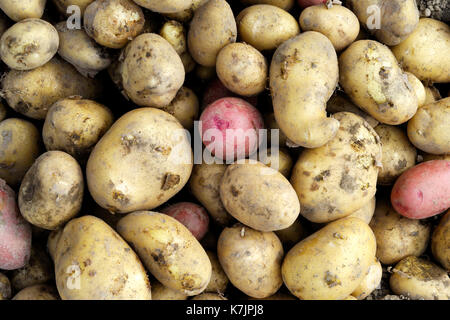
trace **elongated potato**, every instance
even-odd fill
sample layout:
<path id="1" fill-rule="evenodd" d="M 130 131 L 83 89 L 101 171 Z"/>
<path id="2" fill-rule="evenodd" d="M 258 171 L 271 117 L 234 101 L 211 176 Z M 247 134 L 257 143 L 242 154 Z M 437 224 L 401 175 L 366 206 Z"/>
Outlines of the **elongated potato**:
<path id="1" fill-rule="evenodd" d="M 434 258 L 448 271 L 450 271 L 450 208 L 441 218 L 440 222 L 436 228 L 433 232 L 431 240 L 431 247 Z"/>
<path id="2" fill-rule="evenodd" d="M 210 261 L 205 251 L 188 229 L 175 219 L 164 214 L 147 211 L 138 211 L 127 215 L 118 222 L 117 227 L 118 232 L 123 236 L 125 240 L 131 243 L 142 260 L 147 269 L 164 285 L 172 289 L 180 291 L 189 296 L 196 295 L 204 291 L 210 281 L 212 269 Z"/>
<path id="3" fill-rule="evenodd" d="M 326 110 L 326 103 L 336 87 L 338 79 L 338 69 L 336 53 L 329 39 L 320 33 L 310 30 L 284 42 L 276 51 L 272 59 L 270 70 L 270 88 L 272 96 L 275 118 L 284 134 L 294 143 L 307 148 L 317 148 L 331 140 L 337 133 L 340 123 L 334 118 L 327 118 Z"/>
<path id="4" fill-rule="evenodd" d="M 43 14 L 45 8 L 46 0 L 0 0 L 0 8 L 11 20 L 18 21 L 29 18 L 41 18 Z"/>

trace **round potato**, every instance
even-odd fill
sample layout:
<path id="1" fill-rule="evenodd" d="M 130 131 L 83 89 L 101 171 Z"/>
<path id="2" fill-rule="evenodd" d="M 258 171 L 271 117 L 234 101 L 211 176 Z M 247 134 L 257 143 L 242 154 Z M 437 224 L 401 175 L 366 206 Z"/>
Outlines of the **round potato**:
<path id="1" fill-rule="evenodd" d="M 356 297 L 359 300 L 363 300 L 373 292 L 380 284 L 382 277 L 383 270 L 380 262 L 375 258 L 373 262 L 369 267 L 368 271 L 363 279 L 356 289 L 352 292 L 352 296 Z"/>
<path id="2" fill-rule="evenodd" d="M 7 276 L 2 273 L 0 273 L 0 301 L 3 300 L 8 300 L 11 298 L 11 294 L 12 290 L 11 289 L 11 285 L 9 280 Z"/>
<path id="3" fill-rule="evenodd" d="M 181 292 L 189 296 L 197 295 L 205 290 L 211 278 L 212 267 L 208 256 L 203 248 L 188 229 L 175 219 L 164 214 L 147 211 L 137 211 L 129 214 L 120 220 L 117 225 L 118 232 L 123 236 L 125 240 L 131 243 L 147 268 L 164 286 Z"/>
<path id="4" fill-rule="evenodd" d="M 0 0 L 0 8 L 11 20 L 18 21 L 29 18 L 41 18 L 43 14 L 45 8 L 46 0 Z"/>
<path id="5" fill-rule="evenodd" d="M 211 263 L 212 269 L 211 278 L 209 283 L 204 292 L 209 292 L 214 293 L 223 294 L 225 291 L 229 282 L 229 280 L 222 267 L 218 259 L 217 254 L 211 251 L 206 251 L 207 254 Z"/>
<path id="6" fill-rule="evenodd" d="M 34 285 L 23 289 L 16 294 L 11 300 L 60 300 L 60 298 L 57 289 L 53 285 L 43 284 L 37 284 L 39 285 Z"/>
<path id="7" fill-rule="evenodd" d="M 217 255 L 224 271 L 232 284 L 237 288 L 249 296 L 256 298 L 264 298 L 275 294 L 282 285 L 281 270 L 281 264 L 284 253 L 281 242 L 273 232 L 263 232 L 251 229 L 240 224 L 235 224 L 234 226 L 223 230 L 219 238 L 217 248 Z"/>
<path id="8" fill-rule="evenodd" d="M 182 87 L 177 93 L 175 97 L 170 104 L 162 108 L 162 109 L 175 117 L 182 125 L 185 129 L 190 130 L 194 127 L 194 121 L 198 120 L 199 114 L 199 102 L 197 97 L 195 93 L 190 89 L 186 87 Z"/>
<path id="9" fill-rule="evenodd" d="M 52 1 L 56 6 L 60 13 L 64 15 L 69 16 L 76 12 L 72 6 L 76 6 L 80 9 L 80 14 L 84 14 L 86 7 L 90 4 L 96 0 L 52 0 Z"/>
<path id="10" fill-rule="evenodd" d="M 337 92 L 337 93 L 333 94 L 331 98 L 328 100 L 327 104 L 326 111 L 330 113 L 347 112 L 351 112 L 361 117 L 365 120 L 374 128 L 380 123 L 367 113 L 359 108 L 355 105 L 341 93 Z"/>
<path id="11" fill-rule="evenodd" d="M 174 13 L 188 9 L 192 6 L 193 0 L 134 0 L 138 5 L 148 9 L 155 12 L 162 13 Z"/>
<path id="12" fill-rule="evenodd" d="M 188 296 L 182 292 L 177 290 L 172 289 L 165 286 L 159 282 L 155 280 L 152 284 L 151 293 L 152 291 L 152 300 L 187 300 Z"/>
<path id="13" fill-rule="evenodd" d="M 291 9 L 294 5 L 295 0 L 241 0 L 240 2 L 246 5 L 266 4 L 276 6 L 282 9 L 287 11 Z"/>
<path id="14" fill-rule="evenodd" d="M 289 178 L 291 170 L 293 166 L 293 161 L 291 157 L 287 151 L 282 149 L 276 148 L 270 148 L 263 151 L 260 149 L 258 152 L 258 161 L 265 164 L 265 165 L 274 169 L 278 171 L 287 178 Z"/>
<path id="15" fill-rule="evenodd" d="M 375 196 L 370 200 L 361 208 L 357 210 L 348 216 L 349 217 L 354 217 L 359 218 L 368 224 L 369 224 L 372 218 L 375 211 L 376 203 L 376 198 Z"/>
<path id="16" fill-rule="evenodd" d="M 414 91 L 418 99 L 418 106 L 420 107 L 424 105 L 427 97 L 426 98 L 427 92 L 426 94 L 425 88 L 422 82 L 413 74 L 409 72 L 404 72 L 407 76 L 408 80 Z"/>
<path id="17" fill-rule="evenodd" d="M 450 208 L 442 217 L 437 227 L 433 232 L 431 240 L 431 247 L 434 258 L 448 271 L 450 271 Z"/>

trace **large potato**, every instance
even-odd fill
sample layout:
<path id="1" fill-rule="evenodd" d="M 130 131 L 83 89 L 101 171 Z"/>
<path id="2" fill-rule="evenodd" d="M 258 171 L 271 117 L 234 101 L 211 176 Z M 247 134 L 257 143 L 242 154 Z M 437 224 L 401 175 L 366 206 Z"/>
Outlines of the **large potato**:
<path id="1" fill-rule="evenodd" d="M 59 294 L 63 300 L 146 300 L 151 300 L 151 293 L 150 284 L 145 270 L 137 256 L 127 243 L 111 228 L 103 221 L 95 217 L 87 215 L 70 221 L 65 227 L 58 242 L 55 257 L 55 266 L 56 282 Z"/>
<path id="2" fill-rule="evenodd" d="M 190 143 L 180 123 L 171 115 L 163 111 L 153 108 L 140 108 L 127 113 L 117 120 L 96 145 L 91 153 L 87 163 L 86 171 L 87 181 L 90 193 L 94 199 L 100 206 L 113 212 L 118 212 L 122 213 L 154 208 L 164 203 L 181 190 L 188 180 L 192 169 L 192 152 Z"/>
<path id="3" fill-rule="evenodd" d="M 180 291 L 189 296 L 196 295 L 204 291 L 210 281 L 212 268 L 209 258 L 205 251 L 188 229 L 175 219 L 164 214 L 147 211 L 137 211 L 129 214 L 120 220 L 117 226 L 118 232 L 123 236 L 126 241 L 130 242 L 149 271 L 153 275 L 164 285 L 172 289 Z"/>
<path id="4" fill-rule="evenodd" d="M 29 18 L 41 18 L 43 14 L 45 8 L 46 0 L 0 0 L 0 8 L 11 20 L 18 21 Z"/>
<path id="5" fill-rule="evenodd" d="M 448 271 L 450 271 L 450 208 L 441 218 L 440 222 L 436 228 L 433 232 L 431 240 L 431 247 L 434 258 Z"/>
<path id="6" fill-rule="evenodd" d="M 335 118 L 327 118 L 326 104 L 337 86 L 338 74 L 337 56 L 332 44 L 324 35 L 314 31 L 308 31 L 284 42 L 276 51 L 272 59 L 270 70 L 270 88 L 276 121 L 285 135 L 295 144 L 309 148 L 317 148 L 331 140 L 337 133 L 340 124 Z"/>
<path id="7" fill-rule="evenodd" d="M 302 152 L 293 169 L 291 176 L 291 182 L 298 195 L 302 207 L 301 214 L 310 221 L 321 223 L 332 221 L 349 215 L 361 208 L 375 195 L 378 172 L 381 161 L 381 145 L 378 135 L 364 119 L 352 113 L 346 112 L 334 113 L 334 119 L 340 122 L 340 128 L 336 136 L 324 146 L 314 149 L 306 149 Z"/>
<path id="8" fill-rule="evenodd" d="M 350 217 L 334 221 L 300 242 L 291 249 L 285 256 L 282 267 L 283 281 L 292 294 L 303 300 L 342 300 L 351 294 L 358 286 L 366 275 L 368 270 L 374 259 L 376 248 L 375 236 L 367 224 L 357 218 Z"/>
<path id="9" fill-rule="evenodd" d="M 339 82 L 346 93 L 356 105 L 368 113 L 373 117 L 382 123 L 394 125 L 402 124 L 412 118 L 417 110 L 418 106 L 418 99 L 413 88 L 410 84 L 407 77 L 400 68 L 395 57 L 387 46 L 372 40 L 362 40 L 355 42 L 346 49 L 339 58 Z"/>
<path id="10" fill-rule="evenodd" d="M 23 289 L 17 293 L 11 300 L 34 300 L 32 301 L 41 300 L 60 300 L 60 298 L 57 289 L 53 285 L 43 284 L 37 284 L 39 285 L 34 285 Z"/>
<path id="11" fill-rule="evenodd" d="M 155 12 L 162 13 L 174 13 L 182 11 L 190 8 L 194 0 L 134 0 L 134 2 L 143 7 Z"/>
<path id="12" fill-rule="evenodd" d="M 237 224 L 232 227 L 224 229 L 219 238 L 217 248 L 217 253 L 221 266 L 232 284 L 241 291 L 250 296 L 256 298 L 264 298 L 275 294 L 282 285 L 281 270 L 281 264 L 284 254 L 281 242 L 273 232 L 263 232 L 251 229 L 239 224 Z"/>

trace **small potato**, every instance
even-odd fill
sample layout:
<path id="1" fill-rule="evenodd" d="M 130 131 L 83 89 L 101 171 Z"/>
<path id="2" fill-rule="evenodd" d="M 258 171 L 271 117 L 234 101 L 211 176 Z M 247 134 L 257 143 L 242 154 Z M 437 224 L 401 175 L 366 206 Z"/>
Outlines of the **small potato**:
<path id="1" fill-rule="evenodd" d="M 434 258 L 448 271 L 450 271 L 450 208 L 442 217 L 437 227 L 433 232 L 431 240 L 431 247 Z"/>
<path id="2" fill-rule="evenodd" d="M 446 271 L 442 269 L 433 263 L 413 256 L 410 256 L 399 262 L 395 267 L 389 281 L 392 291 L 396 294 L 406 296 L 414 300 L 450 300 L 450 279 Z"/>
<path id="3" fill-rule="evenodd" d="M 437 89 L 433 86 L 426 86 L 425 88 L 426 98 L 424 103 L 422 104 L 425 105 L 430 104 L 437 101 L 442 99 L 442 97 L 438 89 Z"/>
<path id="4" fill-rule="evenodd" d="M 276 6 L 266 4 L 252 5 L 240 12 L 236 19 L 239 34 L 243 42 L 250 44 L 253 47 L 260 51 L 265 50 L 272 50 L 276 48 L 284 42 L 300 33 L 300 28 L 298 23 L 293 16 L 286 11 Z"/>
<path id="5" fill-rule="evenodd" d="M 52 105 L 47 114 L 42 132 L 43 140 L 47 150 L 50 151 L 57 150 L 66 152 L 82 163 L 85 163 L 91 151 L 99 140 L 113 123 L 113 114 L 107 107 L 91 100 L 83 99 L 80 97 L 70 97 L 59 101 Z"/>
<path id="6" fill-rule="evenodd" d="M 2 273 L 0 273 L 0 301 L 3 300 L 8 300 L 11 298 L 11 294 L 12 290 L 11 289 L 11 285 L 9 280 L 7 276 Z"/>
<path id="7" fill-rule="evenodd" d="M 169 288 L 163 285 L 159 282 L 155 280 L 152 284 L 151 293 L 152 291 L 152 300 L 187 300 L 188 296 L 182 292 L 180 291 Z"/>
<path id="8" fill-rule="evenodd" d="M 197 295 L 204 291 L 210 280 L 212 267 L 206 252 L 188 229 L 175 219 L 164 214 L 147 211 L 137 211 L 129 214 L 120 220 L 117 226 L 118 231 L 126 241 L 131 243 L 147 268 L 163 285 L 172 289 L 177 290 L 189 296 Z"/>
<path id="9" fill-rule="evenodd" d="M 116 49 L 123 48 L 126 44 L 140 33 L 144 26 L 145 17 L 141 8 L 132 1 L 128 0 L 96 0 L 86 7 L 84 14 L 84 28 L 87 34 L 91 37 L 98 43 L 103 46 Z"/>
<path id="10" fill-rule="evenodd" d="M 376 258 L 370 266 L 365 276 L 357 288 L 352 292 L 352 296 L 356 297 L 359 300 L 363 300 L 373 292 L 380 284 L 382 277 L 383 270 L 380 262 Z"/>
<path id="11" fill-rule="evenodd" d="M 269 140 L 271 145 L 277 145 L 281 147 L 285 147 L 286 145 L 287 139 L 286 135 L 282 132 L 275 118 L 274 113 L 268 113 L 264 115 L 264 118 L 265 128 L 267 128 L 268 138 L 268 142 Z M 273 132 L 277 132 L 278 140 L 276 137 Z M 279 130 L 277 131 L 271 131 L 273 130 Z"/>
<path id="12" fill-rule="evenodd" d="M 52 260 L 55 261 L 55 260 L 57 249 L 58 242 L 62 234 L 63 228 L 62 228 L 55 230 L 51 231 L 48 237 L 47 242 L 47 250 Z"/>
<path id="13" fill-rule="evenodd" d="M 285 229 L 275 231 L 276 234 L 284 246 L 290 248 L 302 240 L 308 235 L 308 231 L 307 230 L 303 224 L 298 218 L 292 225 Z"/>
<path id="14" fill-rule="evenodd" d="M 188 35 L 188 48 L 194 60 L 199 64 L 206 67 L 212 67 L 216 65 L 216 59 L 220 50 L 228 44 L 236 41 L 237 33 L 236 21 L 230 6 L 226 0 L 210 0 L 196 10 L 193 18 L 190 24 Z"/>
<path id="15" fill-rule="evenodd" d="M 387 265 L 396 263 L 404 258 L 408 256 L 419 256 L 425 252 L 428 244 L 431 230 L 431 226 L 427 223 L 418 220 L 408 219 L 397 213 L 385 199 L 378 199 L 374 215 L 369 225 L 372 229 L 376 237 L 377 247 L 377 251 L 376 255 L 380 262 Z"/>
<path id="16" fill-rule="evenodd" d="M 49 151 L 38 157 L 34 163 L 24 176 L 19 190 L 18 203 L 21 213 L 27 221 L 34 225 L 47 230 L 55 230 L 77 215 L 81 207 L 84 189 L 83 174 L 79 165 L 75 159 L 68 154 L 60 151 Z"/>
<path id="17" fill-rule="evenodd" d="M 376 198 L 375 196 L 370 200 L 361 208 L 357 210 L 348 216 L 349 217 L 354 217 L 359 218 L 368 224 L 370 223 L 374 214 L 376 205 Z"/>
<path id="18" fill-rule="evenodd" d="M 69 16 L 76 12 L 74 8 L 70 6 L 76 6 L 80 9 L 80 13 L 83 14 L 85 10 L 88 5 L 95 1 L 96 0 L 52 0 L 52 1 L 56 6 L 60 13 L 64 15 Z"/>
<path id="19" fill-rule="evenodd" d="M 322 4 L 319 5 L 311 6 L 303 10 L 299 19 L 300 26 L 302 31 L 316 31 L 321 33 L 328 37 L 332 43 L 336 51 L 342 50 L 355 41 L 359 33 L 359 22 L 357 16 L 350 10 L 343 6 L 338 5 L 334 5 L 330 8 L 328 8 Z"/>
<path id="20" fill-rule="evenodd" d="M 287 178 L 291 177 L 289 176 L 294 163 L 291 157 L 288 152 L 282 149 L 274 148 L 270 148 L 263 151 L 259 149 L 258 156 L 258 161 L 278 171 L 282 174 Z"/>
<path id="21" fill-rule="evenodd" d="M 426 100 L 426 93 L 425 88 L 421 81 L 413 74 L 409 72 L 404 72 L 407 76 L 408 80 L 414 91 L 418 99 L 418 106 L 420 107 L 424 105 Z"/>
<path id="22" fill-rule="evenodd" d="M 193 0 L 134 0 L 138 5 L 148 9 L 155 12 L 162 13 L 174 13 L 185 10 L 191 7 Z"/>
<path id="23" fill-rule="evenodd" d="M 361 117 L 365 120 L 374 128 L 380 123 L 367 113 L 359 108 L 355 105 L 348 99 L 344 95 L 339 93 L 336 93 L 328 100 L 326 110 L 330 113 L 347 112 L 351 112 Z"/>
<path id="24" fill-rule="evenodd" d="M 377 183 L 381 185 L 392 185 L 395 181 L 402 173 L 415 165 L 417 155 L 417 151 L 414 146 L 410 142 L 406 134 L 403 130 L 395 126 L 381 124 L 374 128 L 380 138 L 382 146 L 382 168 L 379 170 Z"/>
<path id="25" fill-rule="evenodd" d="M 18 21 L 29 18 L 36 18 L 38 19 L 42 17 L 46 4 L 46 0 L 0 0 L 0 8 L 11 20 Z"/>
<path id="26" fill-rule="evenodd" d="M 167 112 L 175 117 L 182 125 L 185 129 L 190 130 L 194 127 L 194 121 L 198 120 L 199 114 L 199 102 L 197 97 L 195 93 L 190 89 L 186 87 L 182 87 L 177 93 L 175 97 L 170 104 L 162 108 L 162 110 Z"/>
<path id="27" fill-rule="evenodd" d="M 40 133 L 32 123 L 22 119 L 14 118 L 8 118 L 0 123 L 0 178 L 4 179 L 10 186 L 18 186 L 26 172 L 31 166 L 39 154 L 40 148 Z"/>
<path id="28" fill-rule="evenodd" d="M 221 81 L 228 89 L 237 94 L 244 96 L 251 96 L 259 94 L 265 89 L 268 75 L 268 66 L 265 57 L 257 50 L 251 46 L 244 43 L 233 43 L 227 45 L 218 53 L 216 64 L 216 71 L 218 76 Z"/>
<path id="29" fill-rule="evenodd" d="M 217 255 L 224 271 L 232 284 L 241 291 L 249 296 L 256 298 L 264 298 L 275 294 L 282 285 L 281 270 L 281 264 L 284 253 L 281 242 L 273 232 L 265 232 L 257 231 L 239 224 L 237 224 L 232 227 L 224 229 L 219 238 L 217 248 Z"/>
<path id="30" fill-rule="evenodd" d="M 240 2 L 246 5 L 266 4 L 276 6 L 282 9 L 287 11 L 291 9 L 293 7 L 295 0 L 241 0 Z"/>
<path id="31" fill-rule="evenodd" d="M 222 267 L 218 259 L 217 254 L 211 251 L 206 251 L 211 263 L 212 267 L 212 272 L 210 281 L 208 285 L 205 290 L 205 292 L 209 292 L 214 293 L 223 294 L 225 291 L 229 282 L 229 280 Z"/>
<path id="32" fill-rule="evenodd" d="M 291 249 L 285 256 L 282 267 L 283 281 L 292 294 L 303 300 L 342 300 L 349 296 L 361 283 L 374 259 L 376 248 L 375 236 L 367 224 L 357 218 L 350 217 L 337 220 L 329 224 L 300 242 Z"/>
<path id="33" fill-rule="evenodd" d="M 229 300 L 223 296 L 223 295 L 215 293 L 203 293 L 201 294 L 196 296 L 191 299 L 192 300 Z"/>
<path id="34" fill-rule="evenodd" d="M 53 285 L 43 284 L 37 284 L 39 285 L 34 285 L 23 289 L 14 296 L 11 300 L 60 300 L 60 298 L 57 289 Z"/>

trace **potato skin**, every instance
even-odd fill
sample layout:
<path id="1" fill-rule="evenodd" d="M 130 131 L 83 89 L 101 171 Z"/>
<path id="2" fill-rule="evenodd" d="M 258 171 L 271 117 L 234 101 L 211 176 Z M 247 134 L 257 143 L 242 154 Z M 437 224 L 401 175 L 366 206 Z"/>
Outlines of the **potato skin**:
<path id="1" fill-rule="evenodd" d="M 295 0 L 241 0 L 240 2 L 246 5 L 266 4 L 276 6 L 282 9 L 287 11 L 291 9 L 293 7 Z"/>
<path id="2" fill-rule="evenodd" d="M 157 281 L 153 281 L 151 291 L 152 289 L 152 300 L 187 300 L 188 296 L 181 292 L 180 291 L 169 288 Z"/>
<path id="3" fill-rule="evenodd" d="M 300 204 L 294 189 L 286 178 L 280 173 L 274 169 L 270 168 L 259 162 L 250 160 L 244 164 L 238 162 L 228 166 L 222 179 L 220 187 L 220 196 L 226 210 L 235 218 L 242 223 L 256 230 L 267 232 L 285 229 L 294 223 L 298 216 L 300 211 Z"/>
<path id="4" fill-rule="evenodd" d="M 418 106 L 420 107 L 424 105 L 426 100 L 426 96 L 427 94 L 425 90 L 425 88 L 422 82 L 413 74 L 409 72 L 404 72 L 407 76 L 408 80 L 414 91 L 418 99 Z"/>
<path id="5" fill-rule="evenodd" d="M 47 251 L 52 260 L 55 261 L 55 260 L 57 249 L 58 242 L 61 237 L 63 229 L 64 228 L 59 228 L 61 229 L 54 230 L 50 232 L 47 241 Z"/>
<path id="6" fill-rule="evenodd" d="M 394 56 L 388 47 L 376 41 L 370 40 L 361 40 L 353 43 L 343 52 L 339 58 L 339 82 L 346 93 L 356 105 L 368 113 L 373 117 L 382 123 L 394 125 L 402 124 L 412 118 L 417 110 L 418 106 L 418 99 L 406 76 L 400 68 Z"/>
<path id="7" fill-rule="evenodd" d="M 282 285 L 281 270 L 281 265 L 284 253 L 281 242 L 273 232 L 263 232 L 252 229 L 236 223 L 233 227 L 225 228 L 219 237 L 217 248 L 217 252 L 218 258 L 223 269 L 232 284 L 241 291 L 250 296 L 256 298 L 264 298 L 275 294 Z"/>
<path id="8" fill-rule="evenodd" d="M 228 44 L 236 41 L 237 33 L 236 21 L 230 6 L 225 0 L 210 0 L 196 10 L 193 18 L 190 24 L 190 28 L 188 34 L 188 48 L 194 60 L 199 64 L 206 67 L 212 67 L 216 65 L 216 59 L 220 50 Z"/>
<path id="9" fill-rule="evenodd" d="M 448 271 L 450 271 L 450 208 L 441 218 L 440 222 L 436 228 L 433 232 L 431 240 L 431 247 L 434 258 Z"/>
<path id="10" fill-rule="evenodd" d="M 152 11 L 160 13 L 176 13 L 190 8 L 194 0 L 132 0 L 137 4 Z"/>
<path id="11" fill-rule="evenodd" d="M 170 104 L 162 108 L 162 109 L 175 117 L 182 125 L 185 129 L 190 130 L 194 127 L 194 121 L 198 120 L 199 114 L 199 102 L 197 97 L 195 93 L 190 89 L 186 87 L 182 87 L 177 93 L 175 97 Z"/>
<path id="12" fill-rule="evenodd" d="M 188 229 L 175 219 L 164 214 L 147 211 L 138 211 L 129 214 L 120 220 L 117 225 L 117 229 L 124 239 L 131 243 L 142 260 L 147 269 L 164 285 L 172 289 L 180 291 L 189 296 L 196 295 L 204 291 L 210 280 L 212 267 L 208 257 L 205 251 Z"/>
<path id="13" fill-rule="evenodd" d="M 39 285 L 34 285 L 23 289 L 17 293 L 11 300 L 60 300 L 60 298 L 57 289 L 53 285 L 43 284 L 37 284 Z"/>
<path id="14" fill-rule="evenodd" d="M 361 282 L 358 286 L 352 293 L 351 297 L 353 296 L 359 300 L 363 300 L 373 292 L 379 285 L 381 281 L 383 272 L 382 267 L 380 263 L 376 258 L 370 266 L 365 276 Z M 351 300 L 350 298 L 346 300 Z"/>
<path id="15" fill-rule="evenodd" d="M 375 236 L 367 224 L 357 218 L 350 217 L 337 220 L 329 224 L 297 244 L 287 253 L 283 261 L 282 270 L 283 281 L 292 294 L 303 300 L 342 300 L 351 294 L 358 286 L 364 277 L 375 256 L 376 246 Z"/>
<path id="16" fill-rule="evenodd" d="M 354 217 L 359 218 L 368 224 L 369 224 L 374 214 L 376 206 L 376 198 L 375 196 L 370 200 L 365 204 L 365 205 L 348 216 L 349 217 Z"/>
<path id="17" fill-rule="evenodd" d="M 45 8 L 46 0 L 0 0 L 0 9 L 11 19 L 17 22 L 18 21 L 29 18 L 41 18 L 43 14 Z"/>
<path id="18" fill-rule="evenodd" d="M 2 273 L 0 273 L 0 301 L 3 300 L 9 300 L 11 297 L 11 285 L 9 280 L 7 276 Z"/>
<path id="19" fill-rule="evenodd" d="M 381 145 L 378 135 L 369 124 L 360 117 L 352 113 L 346 112 L 340 112 L 333 115 L 334 119 L 340 121 L 340 128 L 336 136 L 329 142 L 320 148 L 304 150 L 299 157 L 293 169 L 290 182 L 296 191 L 302 206 L 301 214 L 310 221 L 320 223 L 329 222 L 349 215 L 361 208 L 375 195 L 378 172 L 381 161 Z"/>

